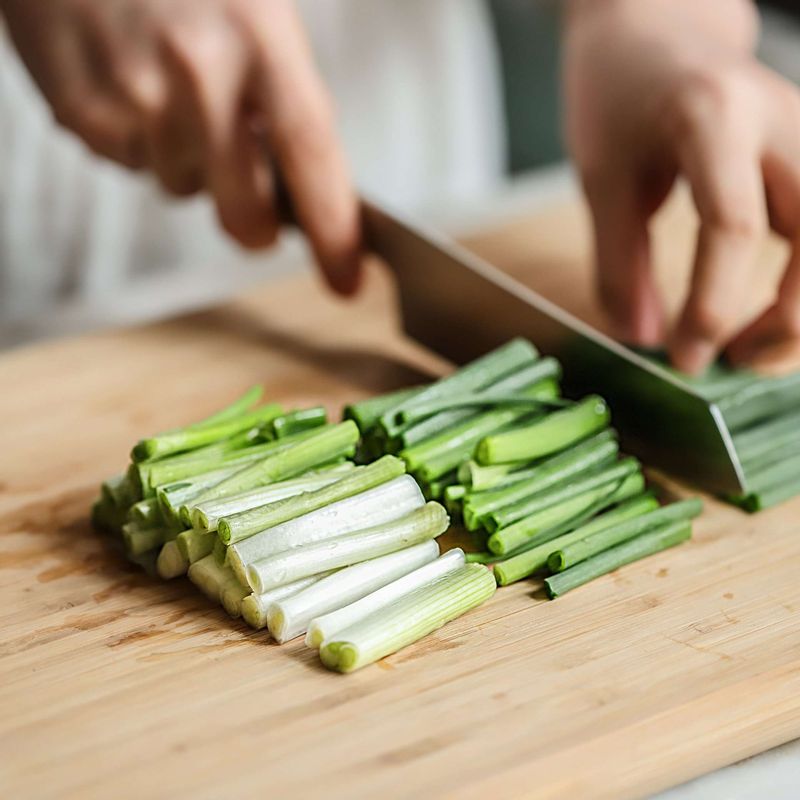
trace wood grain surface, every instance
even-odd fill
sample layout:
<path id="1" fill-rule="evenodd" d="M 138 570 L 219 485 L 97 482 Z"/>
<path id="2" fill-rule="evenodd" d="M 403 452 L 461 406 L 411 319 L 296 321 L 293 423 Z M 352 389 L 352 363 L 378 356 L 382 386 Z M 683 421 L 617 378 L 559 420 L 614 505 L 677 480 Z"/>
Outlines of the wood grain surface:
<path id="1" fill-rule="evenodd" d="M 254 382 L 264 381 L 271 397 L 293 405 L 324 403 L 334 413 L 347 401 L 405 385 L 442 369 L 443 364 L 399 335 L 388 278 L 372 269 L 364 295 L 353 305 L 332 300 L 307 278 L 266 287 L 230 305 L 161 324 L 30 347 L 0 357 L 0 797 L 28 798 L 435 797 L 630 798 L 648 794 L 800 735 L 800 503 L 793 502 L 753 518 L 710 500 L 691 543 L 626 568 L 551 603 L 533 581 L 501 590 L 489 603 L 407 649 L 349 677 L 325 672 L 300 640 L 280 647 L 205 602 L 184 579 L 164 584 L 130 569 L 87 524 L 88 507 L 102 478 L 122 468 L 129 445 L 143 434 L 202 416 Z M 592 308 L 584 265 L 589 243 L 581 210 L 569 207 L 511 225 L 470 243 L 526 279 L 590 317 Z M 658 226 L 661 265 L 688 252 L 691 223 L 679 207 Z"/>

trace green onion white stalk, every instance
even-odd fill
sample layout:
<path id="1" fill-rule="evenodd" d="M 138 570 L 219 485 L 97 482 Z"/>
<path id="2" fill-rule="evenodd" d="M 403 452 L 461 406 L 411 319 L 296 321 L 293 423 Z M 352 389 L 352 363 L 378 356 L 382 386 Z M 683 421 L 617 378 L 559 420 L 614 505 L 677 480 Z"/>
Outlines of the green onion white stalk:
<path id="1" fill-rule="evenodd" d="M 193 527 L 206 531 L 215 531 L 220 518 L 264 506 L 307 491 L 313 491 L 339 480 L 345 472 L 355 469 L 355 465 L 348 461 L 330 468 L 296 478 L 258 488 L 232 496 L 216 500 L 211 500 L 195 505 L 183 504 L 190 514 Z"/>
<path id="2" fill-rule="evenodd" d="M 267 627 L 267 613 L 269 606 L 273 603 L 290 597 L 317 583 L 331 573 L 321 573 L 321 574 L 301 579 L 290 584 L 283 585 L 263 594 L 249 594 L 241 601 L 241 615 L 245 622 L 256 631 Z"/>
<path id="3" fill-rule="evenodd" d="M 437 502 L 430 502 L 425 505 L 393 521 L 315 543 L 280 552 L 268 558 L 254 562 L 247 567 L 247 579 L 254 592 L 260 594 L 278 586 L 327 570 L 336 569 L 372 559 L 406 548 L 437 537 L 449 528 L 449 517 L 444 508 Z"/>
<path id="4" fill-rule="evenodd" d="M 465 562 L 464 552 L 459 548 L 455 548 L 429 563 L 415 570 L 353 603 L 316 618 L 310 623 L 305 640 L 307 646 L 318 649 L 327 641 L 334 639 L 340 632 L 361 621 L 370 615 L 391 605 L 401 598 L 450 572 L 463 566 Z"/>
<path id="5" fill-rule="evenodd" d="M 373 525 L 378 525 L 392 521 L 424 505 L 425 501 L 421 491 L 412 477 L 404 475 L 382 485 L 332 504 L 263 531 L 228 547 L 228 561 L 243 582 L 247 581 L 247 566 L 282 551 L 352 532 Z"/>
<path id="6" fill-rule="evenodd" d="M 218 524 L 218 531 L 220 539 L 227 544 L 238 542 L 260 531 L 267 529 L 359 494 L 385 483 L 404 474 L 406 465 L 399 459 L 388 455 L 367 466 L 360 467 L 332 482 L 319 488 L 264 506 L 221 518 Z"/>
<path id="7" fill-rule="evenodd" d="M 324 642 L 320 652 L 322 663 L 330 669 L 342 672 L 350 672 L 374 662 L 418 640 L 482 603 L 494 594 L 497 586 L 490 571 L 484 566 L 477 564 L 467 564 L 411 592 L 392 604 L 341 631 L 330 640 Z"/>
<path id="8" fill-rule="evenodd" d="M 166 581 L 186 574 L 188 570 L 190 562 L 181 551 L 177 541 L 173 540 L 165 543 L 158 555 L 156 567 L 159 576 Z"/>
<path id="9" fill-rule="evenodd" d="M 220 602 L 221 595 L 227 586 L 237 584 L 238 580 L 231 569 L 226 566 L 219 566 L 212 555 L 209 555 L 190 565 L 188 569 L 188 577 L 209 599 L 215 602 Z"/>
<path id="10" fill-rule="evenodd" d="M 272 603 L 267 612 L 268 627 L 274 639 L 282 643 L 305 633 L 310 622 L 317 617 L 349 604 L 435 559 L 439 554 L 439 547 L 435 540 L 430 540 L 409 548 L 345 568 L 327 577 L 301 592 L 286 599 Z"/>

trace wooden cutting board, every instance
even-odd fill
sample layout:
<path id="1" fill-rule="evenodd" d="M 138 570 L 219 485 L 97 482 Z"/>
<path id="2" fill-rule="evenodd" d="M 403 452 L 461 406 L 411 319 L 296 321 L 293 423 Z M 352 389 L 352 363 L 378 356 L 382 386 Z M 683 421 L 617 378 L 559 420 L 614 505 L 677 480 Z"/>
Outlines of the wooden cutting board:
<path id="1" fill-rule="evenodd" d="M 800 501 L 751 517 L 710 500 L 692 543 L 629 567 L 550 603 L 533 582 L 500 590 L 493 600 L 416 645 L 350 677 L 326 673 L 300 641 L 280 647 L 205 602 L 184 580 L 161 584 L 128 567 L 87 524 L 88 507 L 102 478 L 122 468 L 126 451 L 140 435 L 205 415 L 253 382 L 264 381 L 272 397 L 293 406 L 324 402 L 333 414 L 347 401 L 409 384 L 444 366 L 399 335 L 387 278 L 374 269 L 362 297 L 352 305 L 330 299 L 309 278 L 267 287 L 228 306 L 157 325 L 30 347 L 0 357 L 0 796 L 33 798 L 270 797 L 460 797 L 621 798 L 643 796 L 800 735 Z M 473 243 L 553 295 L 575 285 L 589 244 L 580 210 L 567 208 L 526 220 Z M 659 253 L 668 258 L 686 249 L 690 227 L 681 211 L 660 227 Z M 588 303 L 589 293 L 569 291 L 567 301 Z"/>

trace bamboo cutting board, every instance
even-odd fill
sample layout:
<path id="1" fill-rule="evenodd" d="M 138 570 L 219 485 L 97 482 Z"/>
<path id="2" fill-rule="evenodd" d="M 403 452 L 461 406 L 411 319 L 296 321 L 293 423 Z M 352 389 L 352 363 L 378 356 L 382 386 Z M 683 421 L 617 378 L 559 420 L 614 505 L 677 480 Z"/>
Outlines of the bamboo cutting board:
<path id="1" fill-rule="evenodd" d="M 354 306 L 329 299 L 306 278 L 272 286 L 228 306 L 157 325 L 32 347 L 0 357 L 0 797 L 82 798 L 404 797 L 628 798 L 642 796 L 800 735 L 800 503 L 794 502 L 752 518 L 710 500 L 691 543 L 612 574 L 553 603 L 531 582 L 500 590 L 493 600 L 419 643 L 350 677 L 325 672 L 301 642 L 279 647 L 211 606 L 183 580 L 160 584 L 127 566 L 87 524 L 88 507 L 102 478 L 120 469 L 130 444 L 143 434 L 204 415 L 256 381 L 267 383 L 271 397 L 291 405 L 324 402 L 333 413 L 345 402 L 414 382 L 444 366 L 399 335 L 388 280 L 375 270 Z M 588 243 L 580 212 L 568 207 L 471 243 L 554 295 L 575 280 Z M 687 246 L 689 226 L 682 213 L 668 215 L 658 234 L 663 264 Z M 569 292 L 568 301 L 589 315 L 588 294 Z"/>

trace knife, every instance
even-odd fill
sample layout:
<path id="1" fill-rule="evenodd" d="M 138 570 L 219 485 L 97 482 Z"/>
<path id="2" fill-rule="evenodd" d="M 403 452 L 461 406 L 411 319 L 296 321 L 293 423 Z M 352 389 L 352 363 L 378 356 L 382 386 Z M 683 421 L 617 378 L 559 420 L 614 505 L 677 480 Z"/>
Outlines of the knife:
<path id="1" fill-rule="evenodd" d="M 367 243 L 392 269 L 398 286 L 404 330 L 411 337 L 454 362 L 462 364 L 519 335 L 529 339 L 544 353 L 558 358 L 563 365 L 565 390 L 574 394 L 597 391 L 608 400 L 625 449 L 646 461 L 714 493 L 744 493 L 746 488 L 742 468 L 720 409 L 677 377 L 606 336 L 444 236 L 393 213 L 384 206 L 365 200 L 362 209 Z"/>

